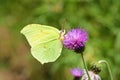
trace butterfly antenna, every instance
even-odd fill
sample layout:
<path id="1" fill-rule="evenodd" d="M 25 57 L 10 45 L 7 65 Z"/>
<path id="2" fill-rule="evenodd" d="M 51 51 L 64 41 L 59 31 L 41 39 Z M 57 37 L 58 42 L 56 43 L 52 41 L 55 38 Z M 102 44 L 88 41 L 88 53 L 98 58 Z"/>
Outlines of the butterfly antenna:
<path id="1" fill-rule="evenodd" d="M 65 18 L 62 22 L 61 28 L 61 32 L 65 33 L 65 27 L 64 27 L 67 20 Z"/>
<path id="2" fill-rule="evenodd" d="M 64 39 L 65 29 L 64 24 L 65 26 L 66 20 L 65 18 L 62 22 L 60 34 L 60 37 L 59 37 L 62 41 Z"/>

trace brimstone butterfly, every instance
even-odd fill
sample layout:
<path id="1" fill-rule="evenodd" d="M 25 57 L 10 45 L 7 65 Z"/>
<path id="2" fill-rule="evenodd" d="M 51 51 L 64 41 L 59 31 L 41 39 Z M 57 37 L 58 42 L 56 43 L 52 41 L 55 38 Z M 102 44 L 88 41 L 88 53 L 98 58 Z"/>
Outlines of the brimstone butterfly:
<path id="1" fill-rule="evenodd" d="M 25 35 L 26 39 L 27 39 L 29 44 L 30 44 L 31 48 L 31 52 L 33 57 L 37 59 L 37 60 L 43 64 L 46 63 L 55 61 L 60 55 L 62 50 L 62 42 L 61 40 L 63 37 L 64 32 L 63 31 L 59 31 L 59 30 L 53 27 L 44 25 L 36 24 L 30 24 L 26 26 L 21 30 L 21 33 Z"/>

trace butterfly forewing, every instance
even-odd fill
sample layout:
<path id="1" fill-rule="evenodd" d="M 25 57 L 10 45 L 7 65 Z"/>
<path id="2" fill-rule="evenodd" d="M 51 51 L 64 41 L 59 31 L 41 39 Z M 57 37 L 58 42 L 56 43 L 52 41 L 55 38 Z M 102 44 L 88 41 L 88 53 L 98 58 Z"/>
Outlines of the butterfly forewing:
<path id="1" fill-rule="evenodd" d="M 51 41 L 52 40 L 60 38 L 59 37 L 59 33 L 61 32 L 57 29 L 56 28 L 44 25 L 36 24 L 32 24 L 25 26 L 21 31 L 21 33 L 23 33 L 27 39 L 29 43 L 31 46 L 32 47 L 33 47 L 39 44 Z"/>

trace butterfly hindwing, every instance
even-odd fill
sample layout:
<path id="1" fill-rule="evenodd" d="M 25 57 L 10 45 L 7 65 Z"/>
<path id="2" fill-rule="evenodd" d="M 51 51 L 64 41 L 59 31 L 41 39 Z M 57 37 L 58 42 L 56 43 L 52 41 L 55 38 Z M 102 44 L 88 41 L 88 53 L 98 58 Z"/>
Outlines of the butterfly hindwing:
<path id="1" fill-rule="evenodd" d="M 61 54 L 62 46 L 61 41 L 57 40 L 52 40 L 52 41 L 44 43 L 43 43 L 32 48 L 31 47 L 31 52 L 34 57 L 43 64 L 46 63 L 55 61 L 60 55 Z"/>

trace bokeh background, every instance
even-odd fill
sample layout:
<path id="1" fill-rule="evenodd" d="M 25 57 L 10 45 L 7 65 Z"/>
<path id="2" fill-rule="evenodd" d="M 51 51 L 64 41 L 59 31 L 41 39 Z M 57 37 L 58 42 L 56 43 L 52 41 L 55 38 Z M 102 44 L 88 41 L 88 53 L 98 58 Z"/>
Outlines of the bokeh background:
<path id="1" fill-rule="evenodd" d="M 63 48 L 61 55 L 57 61 L 50 63 L 45 64 L 43 65 L 31 56 L 30 50 L 30 46 L 25 38 L 20 32 L 21 29 L 28 24 L 35 23 L 37 23 L 57 27 L 55 28 L 61 29 L 63 25 L 66 30 L 70 30 L 72 28 L 79 27 L 83 28 L 87 30 L 89 35 L 89 39 L 86 45 L 86 48 L 84 54 L 88 67 L 94 63 L 102 59 L 104 59 L 108 61 L 112 70 L 112 75 L 113 73 L 114 80 L 120 80 L 120 26 L 120 1 L 118 0 L 0 0 L 0 80 L 72 80 L 73 78 L 69 71 L 71 68 L 78 67 L 83 69 L 83 65 L 81 61 L 81 56 L 78 54 L 76 54 L 72 51 L 66 50 L 68 49 Z M 102 80 L 110 80 L 110 77 L 107 70 L 106 66 L 103 64 L 101 68 L 102 68 L 100 75 L 102 78 Z"/>

